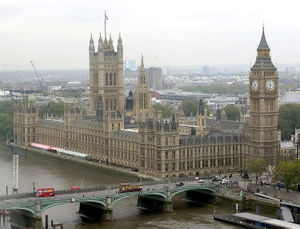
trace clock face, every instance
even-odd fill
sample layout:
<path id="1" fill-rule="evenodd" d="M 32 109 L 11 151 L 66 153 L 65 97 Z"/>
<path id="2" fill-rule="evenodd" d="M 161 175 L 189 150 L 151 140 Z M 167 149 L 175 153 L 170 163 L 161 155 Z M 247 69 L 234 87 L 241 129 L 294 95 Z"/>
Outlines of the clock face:
<path id="1" fill-rule="evenodd" d="M 266 84 L 265 86 L 268 91 L 273 91 L 275 88 L 275 84 L 273 80 L 268 80 L 267 79 Z"/>
<path id="2" fill-rule="evenodd" d="M 251 89 L 254 91 L 257 91 L 258 89 L 258 81 L 257 80 L 253 80 L 251 85 Z"/>

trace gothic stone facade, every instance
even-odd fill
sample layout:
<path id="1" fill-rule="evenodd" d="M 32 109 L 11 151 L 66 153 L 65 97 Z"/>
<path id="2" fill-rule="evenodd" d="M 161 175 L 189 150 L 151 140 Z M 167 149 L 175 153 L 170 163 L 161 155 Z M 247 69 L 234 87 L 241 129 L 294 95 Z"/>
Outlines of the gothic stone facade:
<path id="1" fill-rule="evenodd" d="M 123 53 L 122 41 L 119 36 L 117 52 L 114 51 L 112 40 L 103 39 L 100 36 L 97 54 L 95 50 L 92 37 L 89 44 L 90 61 L 90 99 L 89 116 L 84 115 L 83 110 L 78 104 L 65 105 L 64 118 L 39 118 L 38 109 L 34 104 L 27 102 L 16 106 L 14 113 L 14 130 L 17 137 L 17 144 L 28 147 L 31 142 L 38 143 L 85 153 L 105 163 L 124 166 L 139 169 L 140 173 L 162 178 L 195 175 L 213 174 L 237 171 L 244 169 L 245 161 L 249 155 L 261 156 L 269 161 L 277 147 L 277 142 L 274 137 L 277 132 L 277 97 L 278 83 L 276 70 L 269 63 L 268 50 L 264 50 L 257 58 L 263 58 L 263 64 L 266 60 L 269 64 L 263 65 L 256 69 L 256 64 L 252 69 L 250 78 L 251 102 L 250 136 L 247 123 L 224 120 L 213 120 L 205 116 L 203 101 L 199 103 L 198 115 L 192 125 L 180 124 L 174 114 L 168 121 L 150 114 L 152 110 L 148 88 L 143 82 L 144 72 L 140 73 L 139 88 L 134 94 L 134 117 L 139 123 L 138 128 L 128 128 L 124 120 L 123 71 L 122 67 Z M 270 80 L 274 83 L 275 88 L 271 85 Z M 139 111 L 140 103 L 143 109 Z M 256 135 L 258 130 L 260 138 Z"/>

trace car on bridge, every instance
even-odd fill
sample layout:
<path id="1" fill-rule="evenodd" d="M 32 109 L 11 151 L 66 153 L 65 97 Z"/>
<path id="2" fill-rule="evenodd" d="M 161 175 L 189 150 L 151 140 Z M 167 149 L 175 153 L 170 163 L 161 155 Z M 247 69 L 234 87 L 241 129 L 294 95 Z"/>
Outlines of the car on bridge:
<path id="1" fill-rule="evenodd" d="M 176 187 L 183 186 L 184 186 L 184 183 L 183 182 L 179 182 L 175 184 Z"/>

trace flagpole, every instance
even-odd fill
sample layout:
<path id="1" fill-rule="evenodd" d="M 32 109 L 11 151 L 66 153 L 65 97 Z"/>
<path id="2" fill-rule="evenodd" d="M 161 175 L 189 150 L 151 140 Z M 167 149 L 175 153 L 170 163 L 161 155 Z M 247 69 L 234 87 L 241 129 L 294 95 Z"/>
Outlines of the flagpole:
<path id="1" fill-rule="evenodd" d="M 105 39 L 106 37 L 106 12 L 105 10 L 104 21 L 104 29 L 105 31 L 104 30 L 105 34 Z"/>

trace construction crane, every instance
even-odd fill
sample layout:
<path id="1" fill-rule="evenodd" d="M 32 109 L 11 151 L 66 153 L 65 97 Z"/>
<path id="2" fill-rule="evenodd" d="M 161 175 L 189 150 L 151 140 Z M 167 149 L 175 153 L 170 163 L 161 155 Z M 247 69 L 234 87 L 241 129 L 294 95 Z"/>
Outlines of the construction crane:
<path id="1" fill-rule="evenodd" d="M 41 80 L 37 72 L 34 64 L 32 60 L 30 62 L 32 66 L 37 79 L 38 79 L 39 85 L 40 83 L 40 90 L 43 91 L 44 89 L 42 79 Z"/>
<path id="2" fill-rule="evenodd" d="M 12 146 L 10 144 L 10 148 L 13 154 L 13 180 L 12 191 L 14 194 L 18 193 L 18 182 L 19 164 L 19 156 L 18 152 L 16 148 L 17 142 L 17 135 L 15 135 L 14 140 L 14 142 Z"/>

